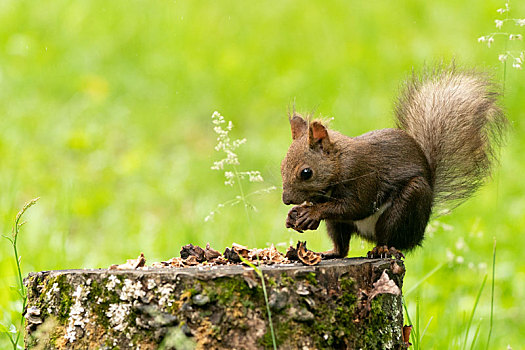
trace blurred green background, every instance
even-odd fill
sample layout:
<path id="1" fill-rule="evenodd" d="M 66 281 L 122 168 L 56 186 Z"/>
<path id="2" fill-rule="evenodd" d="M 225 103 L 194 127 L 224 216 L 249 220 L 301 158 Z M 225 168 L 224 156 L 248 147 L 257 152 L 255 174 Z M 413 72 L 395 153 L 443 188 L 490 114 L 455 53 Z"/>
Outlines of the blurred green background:
<path id="1" fill-rule="evenodd" d="M 323 228 L 302 235 L 283 228 L 288 208 L 280 202 L 280 163 L 291 140 L 286 111 L 295 100 L 297 110 L 335 119 L 331 127 L 353 136 L 374 129 L 392 126 L 392 108 L 402 80 L 413 70 L 444 60 L 492 71 L 503 82 L 503 66 L 496 57 L 506 49 L 524 49 L 524 43 L 498 37 L 490 49 L 476 39 L 495 30 L 494 22 L 504 1 L 334 1 L 314 2 L 284 1 L 156 1 L 0 1 L 0 229 L 9 235 L 16 212 L 30 199 L 41 196 L 39 203 L 29 211 L 19 240 L 23 272 L 57 269 L 106 267 L 136 257 L 142 250 L 150 263 L 178 256 L 181 244 L 210 244 L 219 251 L 235 242 L 252 247 L 278 243 L 283 252 L 290 241 L 307 240 L 309 248 L 320 251 L 331 247 Z M 525 330 L 525 265 L 523 258 L 525 214 L 525 192 L 523 152 L 525 144 L 525 72 L 507 66 L 504 105 L 513 124 L 493 180 L 472 200 L 432 224 L 423 247 L 408 255 L 404 291 L 418 285 L 406 298 L 413 321 L 418 303 L 421 330 L 432 319 L 422 341 L 423 348 L 456 348 L 464 345 L 467 322 L 484 275 L 489 274 L 469 335 L 470 339 L 480 326 L 479 347 L 485 346 L 489 326 L 492 253 L 494 237 L 497 241 L 494 318 L 491 348 L 521 347 Z M 260 170 L 267 183 L 245 185 L 248 192 L 274 185 L 278 190 L 252 198 L 257 211 L 247 218 L 241 206 L 223 208 L 210 223 L 203 220 L 217 205 L 238 195 L 236 188 L 225 187 L 223 173 L 209 169 L 222 156 L 214 151 L 215 137 L 210 118 L 215 109 L 235 124 L 231 137 L 248 139 L 238 152 L 242 170 Z M 15 285 L 15 266 L 8 241 L 0 244 L 0 321 L 9 326 L 20 306 L 10 286 Z M 362 256 L 372 245 L 354 238 L 350 256 Z M 525 17 L 525 4 L 511 2 L 511 17 Z M 523 28 L 507 23 L 503 29 L 523 34 Z M 442 263 L 441 268 L 428 279 L 424 277 Z M 7 346 L 7 337 L 1 336 L 0 348 Z"/>

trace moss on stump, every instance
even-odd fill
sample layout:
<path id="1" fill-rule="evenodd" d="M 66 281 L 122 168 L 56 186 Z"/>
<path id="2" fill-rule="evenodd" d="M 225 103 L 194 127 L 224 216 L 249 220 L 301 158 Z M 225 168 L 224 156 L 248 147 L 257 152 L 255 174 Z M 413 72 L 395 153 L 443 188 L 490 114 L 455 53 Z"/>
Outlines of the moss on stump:
<path id="1" fill-rule="evenodd" d="M 26 347 L 45 349 L 158 349 L 215 348 L 260 349 L 272 347 L 272 340 L 261 281 L 253 269 L 241 266 L 201 267 L 179 269 L 101 270 L 72 270 L 32 273 L 25 280 L 28 291 L 28 304 L 26 312 Z M 324 261 L 315 267 L 296 264 L 267 266 L 260 268 L 264 273 L 276 339 L 279 348 L 328 348 L 399 349 L 404 348 L 402 336 L 403 320 L 401 294 L 404 266 L 400 260 L 355 258 Z"/>

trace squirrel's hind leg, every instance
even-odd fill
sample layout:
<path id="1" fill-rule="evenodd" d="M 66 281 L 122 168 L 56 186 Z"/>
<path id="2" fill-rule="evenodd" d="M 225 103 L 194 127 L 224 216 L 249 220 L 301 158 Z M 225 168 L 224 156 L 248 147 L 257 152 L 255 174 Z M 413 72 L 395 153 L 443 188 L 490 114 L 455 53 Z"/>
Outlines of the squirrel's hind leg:
<path id="1" fill-rule="evenodd" d="M 392 199 L 392 205 L 381 215 L 376 224 L 376 243 L 380 246 L 394 247 L 400 250 L 407 251 L 417 246 L 422 242 L 425 229 L 430 217 L 433 197 L 433 191 L 427 180 L 423 177 L 418 177 L 412 178 L 403 189 L 396 197 Z"/>
<path id="2" fill-rule="evenodd" d="M 333 249 L 322 253 L 323 259 L 344 258 L 347 256 L 349 248 L 349 244 L 351 236 L 356 230 L 355 226 L 351 223 L 330 220 L 326 220 L 326 225 L 327 231 L 333 243 Z"/>

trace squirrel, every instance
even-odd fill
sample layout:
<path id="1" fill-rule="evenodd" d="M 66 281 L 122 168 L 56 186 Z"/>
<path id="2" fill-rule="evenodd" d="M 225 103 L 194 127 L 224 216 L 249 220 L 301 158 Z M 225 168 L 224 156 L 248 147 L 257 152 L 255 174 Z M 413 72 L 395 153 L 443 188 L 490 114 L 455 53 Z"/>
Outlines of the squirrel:
<path id="1" fill-rule="evenodd" d="M 281 165 L 283 188 L 282 199 L 285 205 L 296 204 L 288 213 L 286 227 L 300 231 L 317 229 L 321 221 L 325 221 L 328 234 L 333 242 L 333 249 L 322 254 L 325 259 L 347 257 L 351 235 L 356 234 L 378 245 L 372 252 L 388 252 L 390 247 L 403 256 L 398 250 L 409 251 L 421 244 L 428 221 L 436 207 L 447 206 L 454 208 L 470 197 L 490 176 L 492 164 L 496 161 L 495 151 L 502 141 L 508 121 L 498 103 L 498 86 L 486 72 L 461 71 L 457 68 L 441 66 L 415 74 L 405 82 L 402 92 L 395 106 L 395 127 L 372 131 L 356 137 L 349 137 L 328 128 L 319 120 L 310 121 L 294 111 L 289 119 L 293 141 Z"/>

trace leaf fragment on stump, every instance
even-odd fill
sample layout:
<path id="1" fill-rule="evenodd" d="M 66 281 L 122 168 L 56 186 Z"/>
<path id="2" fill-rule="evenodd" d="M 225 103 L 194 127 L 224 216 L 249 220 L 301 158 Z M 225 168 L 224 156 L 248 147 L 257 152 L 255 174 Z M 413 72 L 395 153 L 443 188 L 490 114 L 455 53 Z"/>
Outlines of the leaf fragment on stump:
<path id="1" fill-rule="evenodd" d="M 408 347 L 412 345 L 413 344 L 409 342 L 410 338 L 411 331 L 413 326 L 411 325 L 407 326 L 406 324 L 404 327 L 403 325 L 402 335 L 403 333 L 403 340 L 406 346 Z"/>
<path id="2" fill-rule="evenodd" d="M 210 262 L 216 259 L 221 256 L 221 253 L 218 251 L 212 248 L 211 249 L 210 243 L 207 243 L 205 250 L 205 256 L 206 260 Z"/>
<path id="3" fill-rule="evenodd" d="M 401 295 L 401 291 L 394 281 L 390 278 L 384 269 L 381 277 L 377 281 L 373 283 L 373 289 L 369 295 L 369 298 L 372 299 L 379 294 L 388 294 Z"/>
<path id="4" fill-rule="evenodd" d="M 189 258 L 190 256 L 194 256 L 198 262 L 202 262 L 206 260 L 205 256 L 205 252 L 201 247 L 192 245 L 193 244 L 188 244 L 184 246 L 183 246 L 180 252 L 180 254 L 181 258 L 185 260 Z"/>
<path id="5" fill-rule="evenodd" d="M 140 267 L 144 267 L 146 262 L 146 260 L 144 254 L 142 251 L 137 259 L 128 259 L 126 263 L 118 265 L 116 264 L 109 267 L 110 270 L 116 269 L 119 270 L 132 269 L 136 269 Z"/>

